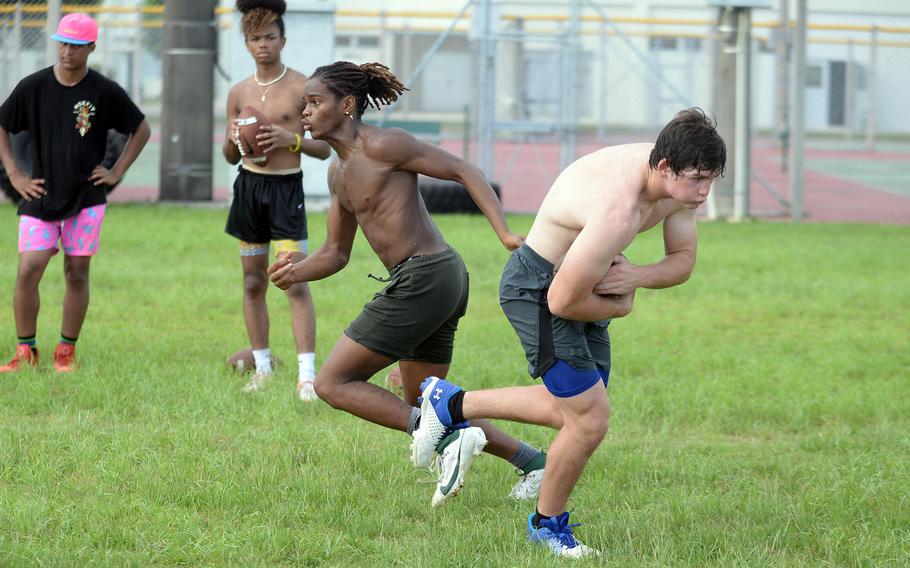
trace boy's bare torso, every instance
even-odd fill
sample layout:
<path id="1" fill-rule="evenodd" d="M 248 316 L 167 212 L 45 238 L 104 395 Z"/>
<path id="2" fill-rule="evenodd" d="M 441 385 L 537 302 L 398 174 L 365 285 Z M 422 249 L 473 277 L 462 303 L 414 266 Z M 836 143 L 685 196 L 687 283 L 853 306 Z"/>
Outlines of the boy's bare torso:
<path id="1" fill-rule="evenodd" d="M 329 185 L 342 207 L 354 216 L 370 245 L 386 267 L 390 268 L 412 256 L 441 252 L 447 246 L 443 237 L 431 219 L 421 199 L 417 195 L 417 174 L 395 168 L 395 164 L 382 160 L 384 144 L 395 143 L 390 137 L 396 133 L 363 124 L 358 131 L 359 146 L 343 159 L 339 156 L 331 165 L 329 171 Z"/>
<path id="2" fill-rule="evenodd" d="M 246 106 L 250 106 L 264 113 L 272 125 L 278 126 L 290 132 L 303 135 L 301 120 L 301 114 L 305 104 L 303 97 L 306 77 L 293 69 L 288 69 L 287 74 L 283 79 L 267 87 L 259 87 L 251 77 L 235 86 L 236 104 L 233 110 L 236 114 L 228 117 L 231 121 Z M 300 153 L 291 153 L 287 147 L 279 147 L 267 153 L 268 159 L 265 165 L 251 164 L 248 158 L 243 159 L 245 167 L 257 171 L 273 172 L 300 168 Z M 265 93 L 265 102 L 261 101 Z"/>
<path id="3" fill-rule="evenodd" d="M 606 147 L 576 161 L 562 172 L 554 183 L 543 202 L 526 240 L 529 247 L 558 268 L 577 236 L 588 223 L 610 223 L 611 216 L 620 215 L 630 218 L 639 234 L 655 226 L 668 216 L 685 207 L 669 198 L 650 203 L 642 198 L 650 170 L 648 160 L 653 145 L 645 143 Z"/>

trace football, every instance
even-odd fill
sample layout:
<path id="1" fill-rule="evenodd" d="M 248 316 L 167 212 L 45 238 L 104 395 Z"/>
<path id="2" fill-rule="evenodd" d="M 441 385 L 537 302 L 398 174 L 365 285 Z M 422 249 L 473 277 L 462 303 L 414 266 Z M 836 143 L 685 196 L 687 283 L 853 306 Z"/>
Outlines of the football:
<path id="1" fill-rule="evenodd" d="M 268 157 L 264 154 L 262 149 L 259 145 L 256 137 L 260 132 L 260 127 L 270 125 L 268 118 L 260 111 L 250 106 L 244 106 L 237 118 L 239 129 L 239 136 L 244 155 L 254 163 L 258 165 L 264 165 L 267 161 Z"/>
<path id="2" fill-rule="evenodd" d="M 239 351 L 227 358 L 227 363 L 233 370 L 239 374 L 243 374 L 255 370 L 255 361 L 253 356 L 252 349 L 248 348 Z M 274 354 L 271 355 L 273 369 L 280 366 L 280 362 Z"/>

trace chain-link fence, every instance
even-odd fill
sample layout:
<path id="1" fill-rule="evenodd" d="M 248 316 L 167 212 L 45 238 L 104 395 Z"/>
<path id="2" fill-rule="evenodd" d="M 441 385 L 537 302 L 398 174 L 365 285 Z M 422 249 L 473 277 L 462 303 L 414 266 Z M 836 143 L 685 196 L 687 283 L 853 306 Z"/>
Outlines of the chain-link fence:
<path id="1" fill-rule="evenodd" d="M 613 7 L 586 1 L 547 4 L 520 1 L 496 3 L 488 28 L 479 24 L 481 2 L 466 2 L 461 12 L 355 10 L 344 0 L 334 2 L 334 59 L 386 62 L 411 90 L 386 113 L 367 114 L 366 120 L 404 127 L 482 165 L 502 185 L 505 205 L 513 211 L 533 211 L 551 182 L 569 160 L 605 144 L 652 140 L 661 126 L 683 107 L 696 106 L 715 111 L 718 97 L 733 90 L 718 70 L 717 52 L 723 47 L 717 12 L 699 1 L 670 8 L 645 2 Z M 810 12 L 805 97 L 807 187 L 839 188 L 838 194 L 864 187 L 892 197 L 910 195 L 910 114 L 903 112 L 910 88 L 902 62 L 910 53 L 910 8 L 883 15 Z M 162 91 L 163 5 L 155 0 L 72 0 L 62 11 L 86 10 L 98 20 L 101 34 L 90 64 L 123 85 L 151 119 L 155 135 L 125 183 L 145 187 L 144 197 L 157 196 L 157 125 Z M 774 11 L 754 11 L 752 26 L 752 106 L 753 212 L 784 212 L 788 206 L 787 113 L 793 92 L 792 61 L 781 57 L 791 35 Z M 5 97 L 20 78 L 49 63 L 45 5 L 0 0 L 0 93 Z M 216 73 L 214 115 L 221 118 L 229 85 L 242 79 L 229 63 L 244 48 L 231 0 L 222 0 L 218 13 L 220 73 Z M 216 165 L 216 195 L 226 196 L 227 179 L 221 164 Z M 223 133 L 223 122 L 216 121 L 213 144 Z M 806 208 L 811 217 L 817 204 L 809 197 Z M 484 156 L 484 136 L 493 139 Z"/>

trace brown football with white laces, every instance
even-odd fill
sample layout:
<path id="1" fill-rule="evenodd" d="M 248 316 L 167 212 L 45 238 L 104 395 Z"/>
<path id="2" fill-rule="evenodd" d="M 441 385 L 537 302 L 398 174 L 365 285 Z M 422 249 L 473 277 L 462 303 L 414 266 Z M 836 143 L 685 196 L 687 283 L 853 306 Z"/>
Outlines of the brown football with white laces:
<path id="1" fill-rule="evenodd" d="M 239 129 L 239 140 L 245 157 L 249 159 L 256 165 L 264 165 L 268 158 L 259 144 L 256 137 L 260 134 L 262 126 L 269 126 L 271 123 L 264 113 L 251 106 L 244 106 L 241 110 L 237 118 L 237 122 Z"/>

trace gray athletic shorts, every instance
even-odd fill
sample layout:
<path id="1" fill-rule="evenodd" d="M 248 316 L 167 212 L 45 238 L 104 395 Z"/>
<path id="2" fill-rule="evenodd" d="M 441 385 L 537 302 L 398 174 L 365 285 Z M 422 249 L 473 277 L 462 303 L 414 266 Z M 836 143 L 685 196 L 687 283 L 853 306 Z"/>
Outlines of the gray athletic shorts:
<path id="1" fill-rule="evenodd" d="M 451 362 L 458 321 L 466 312 L 468 300 L 468 274 L 462 259 L 453 248 L 439 253 L 413 257 L 392 268 L 389 272 L 388 284 L 365 305 L 362 311 L 344 332 L 349 338 L 373 351 L 397 360 L 412 360 L 443 364 Z"/>
<path id="2" fill-rule="evenodd" d="M 524 348 L 529 365 L 528 370 L 533 378 L 541 377 L 558 359 L 579 370 L 600 370 L 607 377 L 611 366 L 610 340 L 608 331 L 609 319 L 595 322 L 585 322 L 562 319 L 549 313 L 547 293 L 554 275 L 554 266 L 525 244 L 511 254 L 504 269 L 500 283 L 500 304 L 507 318 L 516 332 Z"/>

